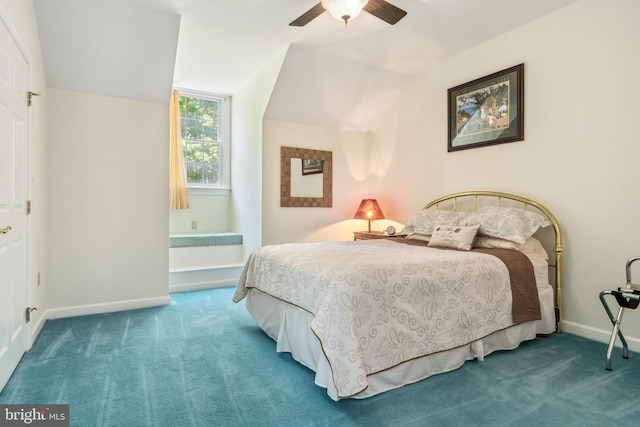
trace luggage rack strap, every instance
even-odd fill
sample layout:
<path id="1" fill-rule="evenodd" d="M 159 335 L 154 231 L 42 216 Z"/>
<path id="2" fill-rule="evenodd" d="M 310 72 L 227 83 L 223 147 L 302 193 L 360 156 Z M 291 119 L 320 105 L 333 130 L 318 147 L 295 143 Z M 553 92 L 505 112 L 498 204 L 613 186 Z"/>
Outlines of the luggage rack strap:
<path id="1" fill-rule="evenodd" d="M 620 306 L 625 308 L 636 309 L 640 303 L 640 290 L 626 290 L 623 288 L 618 288 L 618 291 L 611 291 L 611 293 L 616 299 L 616 300 Z"/>

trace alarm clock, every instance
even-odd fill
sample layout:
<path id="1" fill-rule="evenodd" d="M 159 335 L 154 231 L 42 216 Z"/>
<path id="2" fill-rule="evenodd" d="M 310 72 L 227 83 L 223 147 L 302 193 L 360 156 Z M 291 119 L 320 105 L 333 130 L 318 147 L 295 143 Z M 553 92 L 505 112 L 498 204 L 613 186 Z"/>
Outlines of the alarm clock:
<path id="1" fill-rule="evenodd" d="M 394 226 L 388 226 L 386 229 L 387 234 L 391 236 L 395 235 L 396 234 L 396 230 Z"/>

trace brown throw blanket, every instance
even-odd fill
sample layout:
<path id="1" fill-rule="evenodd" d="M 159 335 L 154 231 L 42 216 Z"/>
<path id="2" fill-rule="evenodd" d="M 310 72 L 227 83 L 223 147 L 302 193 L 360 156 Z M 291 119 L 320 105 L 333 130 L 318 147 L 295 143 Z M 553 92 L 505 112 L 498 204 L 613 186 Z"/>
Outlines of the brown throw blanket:
<path id="1" fill-rule="evenodd" d="M 539 300 L 533 266 L 531 262 L 527 256 L 521 252 L 515 250 L 501 249 L 474 248 L 470 251 L 484 253 L 498 257 L 506 266 L 509 272 L 511 284 L 512 296 L 512 313 L 515 324 L 523 323 L 527 321 L 540 320 L 541 316 Z M 396 242 L 421 246 L 427 246 L 427 242 L 419 240 L 402 238 L 391 238 Z"/>
<path id="2" fill-rule="evenodd" d="M 511 288 L 513 301 L 512 312 L 515 324 L 533 320 L 540 320 L 541 316 L 539 300 L 533 266 L 528 257 L 524 254 L 516 250 L 475 248 L 471 251 L 486 253 L 500 258 L 505 264 L 510 274 Z"/>

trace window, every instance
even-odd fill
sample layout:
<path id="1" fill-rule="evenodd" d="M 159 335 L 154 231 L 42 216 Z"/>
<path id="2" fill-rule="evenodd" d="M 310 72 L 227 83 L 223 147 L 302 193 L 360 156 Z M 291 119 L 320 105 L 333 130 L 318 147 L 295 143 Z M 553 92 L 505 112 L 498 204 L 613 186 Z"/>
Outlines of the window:
<path id="1" fill-rule="evenodd" d="M 180 89 L 181 136 L 187 179 L 187 185 L 191 188 L 229 188 L 229 148 L 230 98 L 226 97 Z"/>

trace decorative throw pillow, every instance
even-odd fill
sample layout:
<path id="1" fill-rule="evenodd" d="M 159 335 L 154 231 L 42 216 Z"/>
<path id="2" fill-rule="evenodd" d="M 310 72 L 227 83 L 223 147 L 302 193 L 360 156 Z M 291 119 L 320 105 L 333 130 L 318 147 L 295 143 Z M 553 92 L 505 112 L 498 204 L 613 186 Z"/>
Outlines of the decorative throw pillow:
<path id="1" fill-rule="evenodd" d="M 404 227 L 401 232 L 403 234 L 413 233 L 414 232 L 426 235 L 431 235 L 436 224 L 449 225 L 458 225 L 468 214 L 467 212 L 463 212 L 442 210 L 428 209 L 430 210 L 423 210 L 414 216 Z"/>
<path id="2" fill-rule="evenodd" d="M 469 226 L 443 225 L 436 225 L 430 239 L 428 246 L 433 247 L 437 247 L 450 248 L 469 251 L 470 250 L 479 228 L 479 225 Z"/>
<path id="3" fill-rule="evenodd" d="M 480 225 L 478 235 L 500 238 L 522 244 L 530 237 L 541 227 L 545 227 L 551 224 L 548 219 L 537 213 L 517 208 L 499 207 L 487 207 L 481 208 L 474 212 L 470 212 L 460 224 L 463 225 Z"/>

